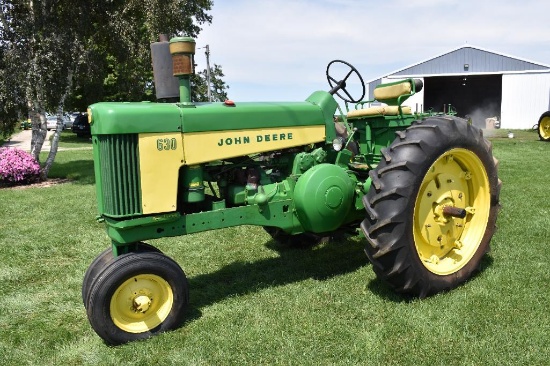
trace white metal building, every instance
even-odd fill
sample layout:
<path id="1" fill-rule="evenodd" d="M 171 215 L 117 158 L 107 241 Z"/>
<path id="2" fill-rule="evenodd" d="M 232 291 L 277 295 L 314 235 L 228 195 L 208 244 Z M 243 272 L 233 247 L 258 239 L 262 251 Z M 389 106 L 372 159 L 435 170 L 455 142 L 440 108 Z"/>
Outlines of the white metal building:
<path id="1" fill-rule="evenodd" d="M 456 109 L 459 116 L 472 118 L 475 124 L 485 128 L 485 119 L 496 116 L 500 121 L 502 129 L 528 129 L 534 126 L 542 113 L 550 109 L 550 65 L 535 62 L 510 56 L 469 45 L 465 45 L 441 55 L 396 71 L 369 82 L 369 94 L 371 100 L 374 88 L 381 83 L 407 78 L 418 78 L 423 80 L 424 86 L 422 91 L 403 103 L 412 107 L 413 111 L 427 110 L 431 109 L 438 112 L 446 110 L 449 103 Z"/>

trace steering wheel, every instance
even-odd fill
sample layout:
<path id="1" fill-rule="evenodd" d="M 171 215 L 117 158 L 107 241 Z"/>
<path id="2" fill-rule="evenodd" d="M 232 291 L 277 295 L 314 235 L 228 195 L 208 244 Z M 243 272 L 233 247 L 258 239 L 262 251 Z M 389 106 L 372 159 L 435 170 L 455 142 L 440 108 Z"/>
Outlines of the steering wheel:
<path id="1" fill-rule="evenodd" d="M 347 62 L 340 60 L 333 60 L 328 64 L 326 72 L 327 79 L 331 89 L 329 93 L 333 95 L 335 94 L 343 100 L 350 103 L 356 103 L 362 100 L 365 95 L 366 89 L 365 84 L 362 77 L 356 68 Z M 354 99 L 346 89 L 346 82 L 352 74 L 356 74 L 359 79 L 361 83 L 362 89 L 362 95 L 358 99 Z M 340 63 L 347 66 L 351 69 L 342 80 L 338 81 L 330 75 L 329 71 L 331 66 L 336 63 Z M 342 92 L 346 95 L 344 96 L 339 92 Z"/>

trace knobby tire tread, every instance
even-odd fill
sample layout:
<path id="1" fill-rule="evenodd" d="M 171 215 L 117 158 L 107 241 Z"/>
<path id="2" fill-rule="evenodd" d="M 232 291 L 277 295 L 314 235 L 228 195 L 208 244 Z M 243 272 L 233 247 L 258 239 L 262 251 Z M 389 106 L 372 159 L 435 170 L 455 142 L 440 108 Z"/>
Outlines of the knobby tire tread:
<path id="1" fill-rule="evenodd" d="M 497 161 L 492 155 L 492 144 L 483 137 L 481 130 L 456 117 L 431 117 L 416 122 L 407 129 L 396 133 L 396 140 L 382 153 L 383 158 L 378 167 L 369 173 L 372 183 L 371 189 L 363 199 L 366 211 L 365 219 L 360 225 L 367 239 L 365 251 L 373 265 L 373 269 L 377 276 L 390 285 L 395 291 L 423 298 L 430 295 L 453 288 L 468 280 L 479 267 L 481 259 L 489 249 L 489 242 L 495 230 L 496 215 L 499 207 L 499 195 L 501 183 L 497 175 Z M 423 266 L 416 251 L 413 235 L 413 215 L 415 202 L 419 187 L 428 169 L 435 160 L 444 153 L 454 148 L 465 148 L 475 153 L 482 161 L 489 179 L 490 193 L 490 210 L 487 228 L 477 252 L 469 263 L 455 273 L 445 276 L 440 276 L 430 272 Z"/>

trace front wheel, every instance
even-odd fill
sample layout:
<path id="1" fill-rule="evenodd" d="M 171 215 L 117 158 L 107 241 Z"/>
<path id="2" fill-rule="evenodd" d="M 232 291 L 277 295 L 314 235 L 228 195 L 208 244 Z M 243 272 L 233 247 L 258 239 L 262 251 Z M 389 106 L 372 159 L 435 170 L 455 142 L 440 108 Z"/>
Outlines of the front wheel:
<path id="1" fill-rule="evenodd" d="M 148 338 L 156 334 L 177 328 L 182 322 L 189 298 L 188 284 L 184 273 L 177 263 L 162 253 L 156 252 L 148 252 L 136 253 L 132 252 L 118 257 L 107 265 L 93 285 L 90 291 L 86 308 L 89 321 L 96 333 L 109 344 L 116 345 L 136 340 Z"/>
<path id="2" fill-rule="evenodd" d="M 375 170 L 370 173 L 372 184 L 368 194 L 362 199 L 368 215 L 361 225 L 368 242 L 366 252 L 377 275 L 397 291 L 423 297 L 453 288 L 468 280 L 479 267 L 483 256 L 489 249 L 489 243 L 494 232 L 499 204 L 500 181 L 497 174 L 497 161 L 493 157 L 490 142 L 484 139 L 480 130 L 458 118 L 430 118 L 418 121 L 406 130 L 398 133 L 398 138 L 386 149 L 382 151 L 384 158 Z"/>
<path id="3" fill-rule="evenodd" d="M 82 298 L 84 306 L 86 307 L 89 299 L 89 294 L 94 283 L 103 270 L 115 260 L 111 246 L 99 254 L 90 265 L 86 271 L 83 279 L 82 290 Z M 148 244 L 141 242 L 137 242 L 132 249 L 133 252 L 160 252 L 160 250 Z"/>

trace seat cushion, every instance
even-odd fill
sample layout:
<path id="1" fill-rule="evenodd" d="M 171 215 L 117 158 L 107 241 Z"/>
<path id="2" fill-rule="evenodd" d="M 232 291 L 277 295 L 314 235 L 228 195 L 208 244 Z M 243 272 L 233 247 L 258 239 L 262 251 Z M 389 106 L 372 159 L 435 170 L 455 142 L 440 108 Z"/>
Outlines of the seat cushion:
<path id="1" fill-rule="evenodd" d="M 365 108 L 361 109 L 353 110 L 347 113 L 347 117 L 349 118 L 369 116 L 387 115 L 394 116 L 399 114 L 399 106 L 372 106 L 374 107 Z M 411 107 L 407 106 L 401 106 L 402 113 L 408 115 L 412 114 Z"/>

